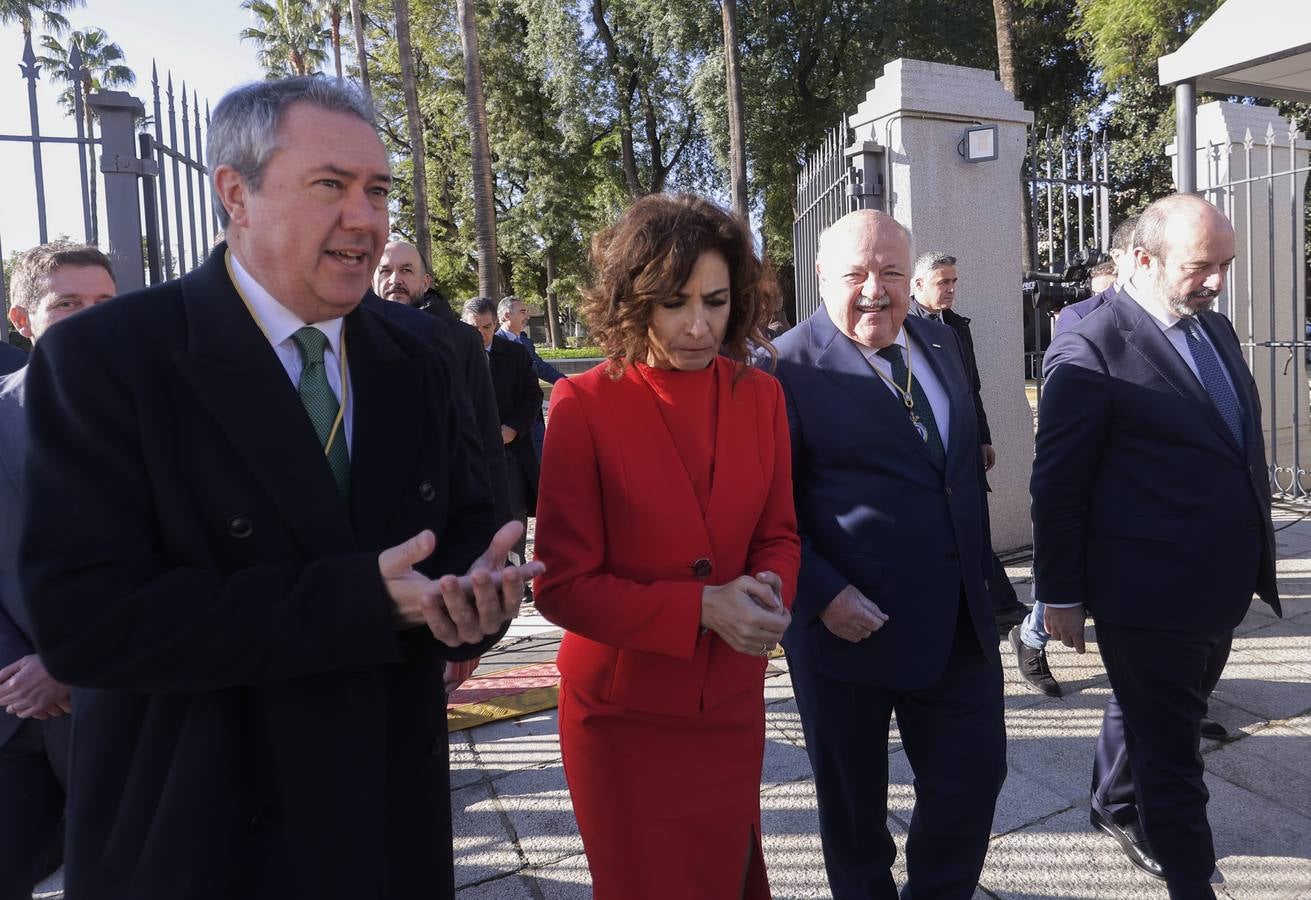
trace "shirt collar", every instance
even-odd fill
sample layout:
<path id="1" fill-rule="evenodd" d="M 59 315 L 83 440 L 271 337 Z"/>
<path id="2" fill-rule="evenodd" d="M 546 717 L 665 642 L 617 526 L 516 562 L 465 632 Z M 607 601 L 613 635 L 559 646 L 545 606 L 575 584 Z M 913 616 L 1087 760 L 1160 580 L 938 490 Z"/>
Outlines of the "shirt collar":
<path id="1" fill-rule="evenodd" d="M 290 340 L 293 334 L 307 324 L 270 294 L 241 264 L 235 253 L 230 255 L 234 277 L 239 288 L 251 305 L 270 343 L 276 347 Z M 340 353 L 340 339 L 342 331 L 342 317 L 321 321 L 313 325 L 327 336 L 332 353 Z"/>
<path id="2" fill-rule="evenodd" d="M 1148 293 L 1131 280 L 1124 283 L 1121 289 L 1155 320 L 1162 331 L 1176 325 L 1181 321 L 1181 317 L 1166 308 L 1154 297 L 1147 297 L 1143 295 Z"/>
<path id="3" fill-rule="evenodd" d="M 876 358 L 885 361 L 883 357 L 878 356 L 879 350 L 851 341 L 869 362 L 873 362 Z M 907 334 L 904 326 L 899 331 L 893 342 L 901 347 L 904 355 L 907 347 Z"/>

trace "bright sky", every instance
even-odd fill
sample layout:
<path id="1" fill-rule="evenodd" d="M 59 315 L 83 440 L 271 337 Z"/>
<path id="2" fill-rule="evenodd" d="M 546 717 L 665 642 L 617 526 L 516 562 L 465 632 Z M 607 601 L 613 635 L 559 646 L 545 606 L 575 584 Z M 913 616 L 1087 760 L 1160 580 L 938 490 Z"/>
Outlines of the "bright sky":
<path id="1" fill-rule="evenodd" d="M 264 77 L 255 57 L 255 44 L 239 40 L 239 31 L 250 23 L 249 13 L 239 7 L 239 0 L 87 0 L 86 6 L 67 12 L 72 28 L 100 27 L 123 49 L 126 63 L 136 72 L 137 84 L 126 89 L 151 109 L 150 76 L 152 59 L 157 62 L 162 89 L 168 70 L 172 71 L 179 118 L 181 81 L 198 94 L 202 110 L 207 100 L 212 107 L 231 86 Z M 4 172 L 4 194 L 0 204 L 0 240 L 5 256 L 39 242 L 31 144 L 3 141 L 0 145 L 0 172 Z M 64 234 L 81 241 L 84 231 L 74 145 L 45 145 L 42 150 L 49 234 L 51 238 Z M 19 70 L 23 47 L 22 32 L 16 24 L 0 28 L 0 135 L 28 135 L 30 130 L 26 81 Z M 42 135 L 76 136 L 76 126 L 55 100 L 60 91 L 43 70 L 37 84 L 38 110 Z M 41 55 L 39 23 L 33 33 L 34 51 Z M 105 245 L 103 197 L 101 205 L 101 246 Z"/>

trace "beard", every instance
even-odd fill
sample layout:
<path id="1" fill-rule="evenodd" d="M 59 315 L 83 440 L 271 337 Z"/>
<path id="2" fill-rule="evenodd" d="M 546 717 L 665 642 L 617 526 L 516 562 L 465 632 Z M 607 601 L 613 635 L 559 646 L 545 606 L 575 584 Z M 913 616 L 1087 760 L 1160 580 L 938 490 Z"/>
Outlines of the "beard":
<path id="1" fill-rule="evenodd" d="M 1212 309 L 1220 292 L 1205 288 L 1197 291 L 1180 295 L 1165 291 L 1163 297 L 1165 307 L 1181 318 L 1192 318 L 1202 311 Z"/>

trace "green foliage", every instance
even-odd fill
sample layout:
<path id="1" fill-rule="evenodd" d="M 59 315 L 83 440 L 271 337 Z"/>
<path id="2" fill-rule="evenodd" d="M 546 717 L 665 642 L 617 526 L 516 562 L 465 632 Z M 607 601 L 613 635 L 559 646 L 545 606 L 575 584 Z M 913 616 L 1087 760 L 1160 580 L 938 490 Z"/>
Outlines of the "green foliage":
<path id="1" fill-rule="evenodd" d="M 1147 69 L 1155 73 L 1157 57 L 1174 51 L 1224 0 L 1079 0 L 1079 39 L 1085 46 L 1091 60 L 1100 72 L 1102 81 L 1112 89 L 1118 89 L 1123 80 L 1144 75 Z"/>
<path id="2" fill-rule="evenodd" d="M 311 0 L 243 0 L 241 7 L 252 12 L 255 24 L 242 30 L 240 39 L 254 41 L 258 45 L 257 60 L 270 77 L 315 74 L 328 59 L 332 37 L 331 30 L 324 25 L 329 11 L 327 7 Z"/>
<path id="3" fill-rule="evenodd" d="M 33 23 L 39 20 L 46 32 L 59 34 L 68 30 L 70 24 L 61 11 L 84 5 L 84 0 L 0 0 L 0 25 L 19 24 L 25 35 L 31 34 Z"/>
<path id="4" fill-rule="evenodd" d="M 71 116 L 75 110 L 73 73 L 70 67 L 70 57 L 75 47 L 80 51 L 85 75 L 83 82 L 86 94 L 102 90 L 133 85 L 136 80 L 135 74 L 126 63 L 122 49 L 118 44 L 111 42 L 103 29 L 93 27 L 72 32 L 65 47 L 54 35 L 44 35 L 41 42 L 45 52 L 37 60 L 53 80 L 67 85 L 59 97 L 59 102 Z"/>
<path id="5" fill-rule="evenodd" d="M 538 353 L 541 358 L 550 360 L 569 359 L 585 359 L 602 358 L 604 354 L 600 348 L 592 346 L 556 349 L 547 347 L 538 347 Z"/>

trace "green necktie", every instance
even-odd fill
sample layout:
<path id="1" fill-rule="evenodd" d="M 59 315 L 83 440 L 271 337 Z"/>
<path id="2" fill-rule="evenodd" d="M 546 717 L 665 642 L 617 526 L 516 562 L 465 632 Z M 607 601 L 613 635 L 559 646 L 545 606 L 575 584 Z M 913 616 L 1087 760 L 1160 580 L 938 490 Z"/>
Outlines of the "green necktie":
<path id="1" fill-rule="evenodd" d="M 327 379 L 324 362 L 324 354 L 328 339 L 320 329 L 307 326 L 296 331 L 292 337 L 301 355 L 303 366 L 298 385 L 298 392 L 321 444 L 326 445 L 339 409 L 339 402 Z M 343 497 L 348 496 L 350 464 L 343 421 L 325 457 Z"/>
<path id="2" fill-rule="evenodd" d="M 911 384 L 910 390 L 914 408 L 908 410 L 913 426 L 925 442 L 932 458 L 941 467 L 945 467 L 945 451 L 931 406 L 919 382 L 911 378 L 904 360 L 901 347 L 894 343 L 876 352 L 890 363 L 894 382 L 903 388 L 909 380 Z"/>

